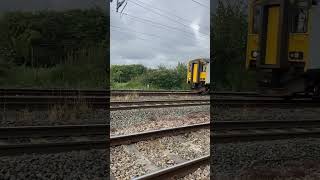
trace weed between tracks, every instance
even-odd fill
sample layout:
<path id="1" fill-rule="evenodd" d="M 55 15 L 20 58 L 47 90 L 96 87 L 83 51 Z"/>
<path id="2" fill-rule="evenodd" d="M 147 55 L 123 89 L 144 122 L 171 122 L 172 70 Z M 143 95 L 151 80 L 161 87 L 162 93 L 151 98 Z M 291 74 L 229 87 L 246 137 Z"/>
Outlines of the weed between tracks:
<path id="1" fill-rule="evenodd" d="M 56 105 L 49 109 L 48 112 L 48 118 L 50 121 L 59 120 L 63 120 L 67 119 L 71 120 L 75 120 L 80 117 L 81 114 L 87 113 L 91 111 L 93 109 L 89 107 L 88 104 L 79 104 L 81 105 L 73 106 L 69 106 L 65 105 L 59 106 Z"/>
<path id="2" fill-rule="evenodd" d="M 113 95 L 112 100 L 117 101 L 130 101 L 139 99 L 141 97 L 136 93 L 131 93 L 125 96 L 114 96 Z"/>
<path id="3" fill-rule="evenodd" d="M 82 114 L 89 113 L 93 111 L 93 109 L 87 102 L 79 101 L 72 106 L 66 104 L 60 105 L 54 105 L 49 107 L 48 110 L 43 111 L 46 117 L 46 120 L 52 122 L 56 121 L 69 120 L 76 120 L 81 117 Z M 16 112 L 15 119 L 19 121 L 29 121 L 29 122 L 33 121 L 34 117 L 34 111 L 30 109 L 26 108 Z M 1 114 L 2 114 L 3 119 L 4 119 L 8 118 L 7 114 L 4 110 Z"/>

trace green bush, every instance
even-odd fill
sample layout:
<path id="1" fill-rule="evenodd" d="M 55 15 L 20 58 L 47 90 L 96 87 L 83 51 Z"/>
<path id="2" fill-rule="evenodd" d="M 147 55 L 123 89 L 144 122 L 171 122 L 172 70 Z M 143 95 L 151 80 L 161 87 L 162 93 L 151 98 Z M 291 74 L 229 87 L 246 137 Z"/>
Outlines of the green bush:
<path id="1" fill-rule="evenodd" d="M 147 89 L 151 90 L 160 89 L 166 90 L 175 89 L 188 89 L 189 87 L 187 83 L 186 84 L 187 66 L 184 64 L 180 63 L 174 68 L 167 68 L 164 66 L 160 66 L 156 69 L 149 69 L 141 65 L 115 65 L 111 66 L 111 89 Z M 119 74 L 119 69 L 129 73 L 131 76 L 127 80 L 126 76 L 122 77 Z M 125 79 L 127 81 L 120 81 L 120 79 Z M 140 71 L 136 70 L 140 68 Z"/>

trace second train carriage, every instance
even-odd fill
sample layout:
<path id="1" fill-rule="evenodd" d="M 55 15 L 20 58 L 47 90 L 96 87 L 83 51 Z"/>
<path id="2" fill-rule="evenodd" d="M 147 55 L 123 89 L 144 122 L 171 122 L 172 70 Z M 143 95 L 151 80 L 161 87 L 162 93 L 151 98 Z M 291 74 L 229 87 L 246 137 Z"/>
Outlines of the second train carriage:
<path id="1" fill-rule="evenodd" d="M 262 93 L 266 93 L 270 92 L 274 94 L 285 95 L 292 95 L 299 92 L 311 93 L 318 96 L 320 93 L 320 51 L 319 47 L 320 39 L 320 0 L 251 0 L 249 4 L 249 22 L 247 46 L 246 68 L 253 69 L 257 72 L 258 85 Z"/>

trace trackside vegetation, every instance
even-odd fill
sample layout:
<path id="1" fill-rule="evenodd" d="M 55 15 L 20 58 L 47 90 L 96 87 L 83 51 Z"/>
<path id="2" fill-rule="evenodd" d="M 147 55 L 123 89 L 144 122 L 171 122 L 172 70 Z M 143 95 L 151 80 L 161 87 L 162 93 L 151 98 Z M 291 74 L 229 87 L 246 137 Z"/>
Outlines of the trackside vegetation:
<path id="1" fill-rule="evenodd" d="M 105 88 L 108 77 L 106 72 L 108 51 L 107 34 L 107 18 L 106 14 L 102 9 L 96 8 L 81 10 L 51 11 L 47 10 L 32 12 L 18 12 L 18 11 L 3 13 L 0 17 L 0 87 L 21 87 L 58 88 Z"/>
<path id="2" fill-rule="evenodd" d="M 152 69 L 139 64 L 129 65 L 111 65 L 111 89 L 146 89 L 155 90 L 159 89 L 168 90 L 182 90 L 190 88 L 186 81 L 187 72 L 187 68 L 186 64 L 178 63 L 177 67 L 169 68 L 161 65 L 156 68 Z"/>
<path id="3" fill-rule="evenodd" d="M 214 81 L 215 90 L 230 90 L 234 91 L 249 90 L 255 90 L 255 76 L 252 72 L 248 72 L 245 68 L 246 47 L 247 35 L 247 0 L 241 0 L 239 1 L 219 1 L 215 13 L 211 15 L 211 33 L 212 45 L 211 56 L 213 60 L 212 72 L 212 76 L 211 80 Z"/>

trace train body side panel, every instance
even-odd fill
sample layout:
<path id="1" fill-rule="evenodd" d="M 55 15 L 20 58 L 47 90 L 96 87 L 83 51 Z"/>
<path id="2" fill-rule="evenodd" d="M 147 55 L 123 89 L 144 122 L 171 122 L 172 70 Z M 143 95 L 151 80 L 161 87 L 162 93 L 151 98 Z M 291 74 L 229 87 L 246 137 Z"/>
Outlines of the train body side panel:
<path id="1" fill-rule="evenodd" d="M 259 50 L 258 49 L 258 35 L 256 34 L 250 34 L 248 35 L 247 52 L 246 67 L 248 68 L 250 64 L 250 61 L 255 61 L 256 59 L 256 57 L 252 57 L 252 52 Z"/>
<path id="2" fill-rule="evenodd" d="M 313 6 L 311 9 L 311 17 L 310 19 L 311 21 L 309 33 L 310 40 L 309 41 L 309 60 L 308 64 L 307 69 L 320 69 L 320 45 L 319 47 L 320 39 L 320 5 L 316 5 L 318 6 Z"/>
<path id="3" fill-rule="evenodd" d="M 205 81 L 206 76 L 206 72 L 200 72 L 200 81 Z"/>
<path id="4" fill-rule="evenodd" d="M 187 69 L 187 83 L 191 83 L 191 75 L 192 71 L 191 73 L 191 67 L 189 63 L 188 62 Z"/>
<path id="5" fill-rule="evenodd" d="M 303 52 L 303 59 L 296 60 L 291 58 L 290 57 L 288 54 L 289 60 L 289 61 L 293 61 L 306 62 L 306 61 L 308 58 L 308 47 L 309 47 L 308 43 L 308 39 L 309 37 L 307 33 L 291 33 L 289 36 L 289 40 L 288 53 L 293 52 Z"/>
<path id="6" fill-rule="evenodd" d="M 210 84 L 210 63 L 207 64 L 207 68 L 206 75 L 205 84 Z"/>

